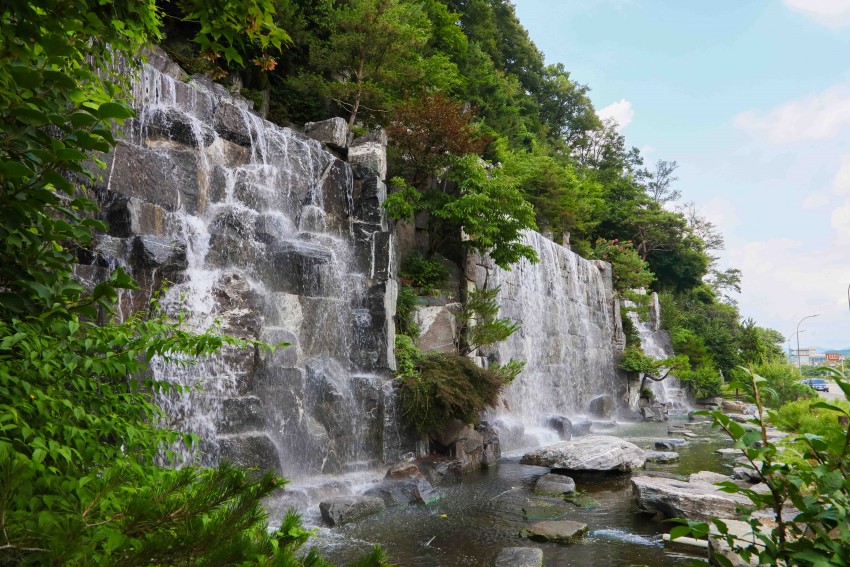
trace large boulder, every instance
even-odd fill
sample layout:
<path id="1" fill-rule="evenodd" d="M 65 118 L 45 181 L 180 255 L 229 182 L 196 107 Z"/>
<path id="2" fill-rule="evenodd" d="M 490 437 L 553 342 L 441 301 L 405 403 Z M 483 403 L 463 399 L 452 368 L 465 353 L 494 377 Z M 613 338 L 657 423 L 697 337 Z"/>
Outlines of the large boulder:
<path id="1" fill-rule="evenodd" d="M 439 496 L 433 487 L 415 465 L 400 464 L 392 468 L 382 482 L 366 490 L 364 495 L 379 498 L 388 506 L 423 504 L 429 504 L 438 500 Z"/>
<path id="2" fill-rule="evenodd" d="M 307 122 L 304 126 L 304 130 L 306 135 L 320 142 L 337 149 L 343 149 L 347 147 L 349 142 L 349 128 L 345 119 L 338 117 L 333 118 L 318 122 Z"/>
<path id="3" fill-rule="evenodd" d="M 484 421 L 477 425 L 474 429 L 483 437 L 483 452 L 481 458 L 481 467 L 487 467 L 496 463 L 501 459 L 501 443 L 497 430 Z"/>
<path id="4" fill-rule="evenodd" d="M 526 547 L 512 547 L 502 549 L 496 560 L 495 567 L 543 567 L 543 552 L 540 548 Z"/>
<path id="5" fill-rule="evenodd" d="M 721 492 L 717 487 L 705 482 L 689 482 L 668 478 L 644 476 L 632 477 L 633 494 L 639 508 L 646 513 L 658 513 L 671 518 L 681 518 L 706 522 L 712 518 L 736 518 L 738 506 L 753 507 L 749 499 L 741 495 Z"/>
<path id="6" fill-rule="evenodd" d="M 646 459 L 645 452 L 634 444 L 616 437 L 597 435 L 590 435 L 534 450 L 524 455 L 520 462 L 524 464 L 542 466 L 551 468 L 578 471 L 615 471 L 626 472 L 643 467 Z"/>
<path id="7" fill-rule="evenodd" d="M 540 541 L 571 544 L 575 542 L 583 536 L 588 530 L 587 524 L 568 520 L 548 520 L 536 523 L 524 529 L 520 532 L 520 536 Z"/>
<path id="8" fill-rule="evenodd" d="M 386 508 L 384 502 L 381 498 L 362 495 L 356 496 L 341 496 L 329 499 L 321 502 L 319 507 L 323 519 L 332 527 L 349 523 L 370 515 L 381 512 Z"/>
<path id="9" fill-rule="evenodd" d="M 564 416 L 550 416 L 546 422 L 548 426 L 556 431 L 561 439 L 567 441 L 571 440 L 573 426 L 571 420 Z"/>

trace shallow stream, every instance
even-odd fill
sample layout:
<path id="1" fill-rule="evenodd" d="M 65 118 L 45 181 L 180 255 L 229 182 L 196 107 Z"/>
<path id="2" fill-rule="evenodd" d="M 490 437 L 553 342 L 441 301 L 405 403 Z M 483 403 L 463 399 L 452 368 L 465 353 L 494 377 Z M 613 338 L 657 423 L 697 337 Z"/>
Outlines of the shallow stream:
<path id="1" fill-rule="evenodd" d="M 565 504 L 557 517 L 524 519 L 523 509 L 534 504 L 532 492 L 536 479 L 549 471 L 545 468 L 519 464 L 520 453 L 505 456 L 498 465 L 477 473 L 465 475 L 461 484 L 437 488 L 443 497 L 434 505 L 388 509 L 382 513 L 339 528 L 324 528 L 315 505 L 304 511 L 306 522 L 318 526 L 317 542 L 324 556 L 337 564 L 344 565 L 376 544 L 384 546 L 395 566 L 492 566 L 502 547 L 533 546 L 543 549 L 545 567 L 582 566 L 605 567 L 634 565 L 663 566 L 682 564 L 699 555 L 700 550 L 662 543 L 662 535 L 673 526 L 638 511 L 633 501 L 629 475 L 591 474 L 571 474 L 582 496 L 578 504 Z M 705 423 L 688 427 L 701 438 L 678 450 L 681 459 L 675 464 L 647 464 L 646 470 L 685 476 L 703 470 L 729 473 L 729 463 L 714 452 L 729 442 Z M 539 519 L 567 519 L 588 523 L 589 533 L 580 543 L 569 545 L 535 542 L 519 538 L 517 534 L 524 527 Z M 655 440 L 670 438 L 666 432 L 675 421 L 661 424 L 651 423 L 622 424 L 615 429 L 597 432 L 622 437 L 651 450 Z"/>

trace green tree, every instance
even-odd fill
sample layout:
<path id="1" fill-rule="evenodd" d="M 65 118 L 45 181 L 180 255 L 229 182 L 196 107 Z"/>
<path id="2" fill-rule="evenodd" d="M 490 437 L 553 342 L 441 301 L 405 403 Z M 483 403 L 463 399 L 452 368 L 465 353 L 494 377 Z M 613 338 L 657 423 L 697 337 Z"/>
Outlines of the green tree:
<path id="1" fill-rule="evenodd" d="M 420 52 L 430 37 L 430 23 L 421 6 L 399 0 L 349 0 L 339 4 L 334 11 L 334 31 L 323 45 L 316 45 L 311 55 L 313 65 L 333 77 L 330 88 L 334 101 L 348 113 L 348 122 L 352 126 L 363 109 L 374 111 L 386 110 L 387 98 L 399 95 L 405 86 L 414 85 L 422 72 L 422 59 Z"/>

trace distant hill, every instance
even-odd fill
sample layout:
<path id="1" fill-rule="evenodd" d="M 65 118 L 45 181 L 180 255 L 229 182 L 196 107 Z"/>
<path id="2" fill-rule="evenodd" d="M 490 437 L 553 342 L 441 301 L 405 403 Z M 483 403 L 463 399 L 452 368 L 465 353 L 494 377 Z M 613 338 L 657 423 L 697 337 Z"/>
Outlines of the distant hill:
<path id="1" fill-rule="evenodd" d="M 842 357 L 846 357 L 850 356 L 850 348 L 840 349 L 820 349 L 820 348 L 816 351 L 819 353 L 839 353 Z"/>

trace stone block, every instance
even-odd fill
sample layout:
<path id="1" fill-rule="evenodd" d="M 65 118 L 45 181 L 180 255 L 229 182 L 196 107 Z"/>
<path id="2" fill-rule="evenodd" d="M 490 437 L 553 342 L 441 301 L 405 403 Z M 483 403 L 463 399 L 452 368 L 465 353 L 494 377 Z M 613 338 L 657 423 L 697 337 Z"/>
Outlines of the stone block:
<path id="1" fill-rule="evenodd" d="M 348 151 L 348 161 L 355 169 L 360 171 L 364 175 L 376 175 L 381 179 L 386 179 L 387 171 L 387 162 L 386 147 L 378 142 L 366 142 L 362 144 L 351 146 Z"/>
<path id="2" fill-rule="evenodd" d="M 188 268 L 187 252 L 185 243 L 165 238 L 150 236 L 138 236 L 133 239 L 131 248 L 130 259 L 132 265 L 136 270 L 152 271 L 156 270 L 167 277 L 176 280 L 180 274 Z"/>
<path id="3" fill-rule="evenodd" d="M 168 211 L 174 211 L 183 203 L 183 196 L 198 195 L 198 156 L 194 151 L 162 148 L 158 151 L 119 143 L 115 149 L 112 170 L 109 179 L 108 190 L 129 197 L 136 197 L 144 201 L 160 206 Z"/>
<path id="4" fill-rule="evenodd" d="M 261 471 L 271 470 L 281 473 L 280 461 L 276 447 L 267 434 L 261 433 L 259 434 L 243 434 L 220 436 L 217 440 L 221 457 L 246 468 L 255 468 Z"/>
<path id="5" fill-rule="evenodd" d="M 266 417 L 260 399 L 255 396 L 249 396 L 238 398 L 226 398 L 222 400 L 221 413 L 221 420 L 217 425 L 218 433 L 223 434 L 244 433 L 264 430 L 266 426 Z"/>
<path id="6" fill-rule="evenodd" d="M 587 524 L 568 520 L 553 520 L 538 522 L 521 531 L 519 536 L 535 540 L 558 543 L 571 544 L 579 540 L 588 530 Z"/>
<path id="7" fill-rule="evenodd" d="M 547 420 L 547 426 L 555 430 L 562 440 L 570 440 L 572 437 L 572 423 L 570 419 L 564 416 L 550 416 Z"/>
<path id="8" fill-rule="evenodd" d="M 304 132 L 308 136 L 335 149 L 344 149 L 348 147 L 349 129 L 348 124 L 345 119 L 338 117 L 316 122 L 307 122 L 304 126 Z"/>
<path id="9" fill-rule="evenodd" d="M 534 494 L 545 496 L 554 496 L 558 497 L 575 492 L 576 488 L 574 480 L 568 476 L 556 474 L 546 474 L 539 478 L 535 484 Z"/>
<path id="10" fill-rule="evenodd" d="M 328 291 L 323 275 L 320 269 L 328 264 L 332 258 L 330 250 L 318 245 L 301 241 L 285 241 L 275 243 L 269 247 L 267 259 L 269 270 L 266 274 L 266 283 L 270 290 L 276 292 L 283 292 L 305 296 L 324 296 Z"/>
<path id="11" fill-rule="evenodd" d="M 386 230 L 387 222 L 386 211 L 382 206 L 387 196 L 387 186 L 374 172 L 366 175 L 361 179 L 356 182 L 356 188 L 354 202 L 354 214 L 355 218 L 363 222 L 382 225 L 382 230 Z"/>
<path id="12" fill-rule="evenodd" d="M 213 124 L 215 131 L 223 138 L 238 145 L 247 147 L 251 145 L 252 141 L 256 136 L 252 122 L 248 111 L 240 108 L 236 105 L 224 102 L 220 102 L 216 108 Z"/>
<path id="13" fill-rule="evenodd" d="M 319 506 L 322 517 L 331 527 L 338 526 L 353 522 L 367 516 L 382 512 L 385 508 L 384 502 L 381 498 L 366 496 L 341 496 L 322 501 Z"/>
<path id="14" fill-rule="evenodd" d="M 458 302 L 446 305 L 434 306 L 417 305 L 414 314 L 414 320 L 420 329 L 420 334 L 416 341 L 417 346 L 422 350 L 449 353 L 457 352 L 458 331 L 456 314 L 463 308 Z"/>
<path id="15" fill-rule="evenodd" d="M 614 401 L 611 395 L 603 395 L 593 398 L 588 405 L 588 412 L 594 417 L 606 419 L 610 418 L 613 412 L 614 406 Z"/>
<path id="16" fill-rule="evenodd" d="M 171 141 L 197 149 L 202 149 L 212 144 L 216 137 L 215 132 L 207 125 L 175 108 L 156 108 L 144 111 L 136 121 L 141 134 L 144 139 L 151 140 L 162 139 Z"/>

